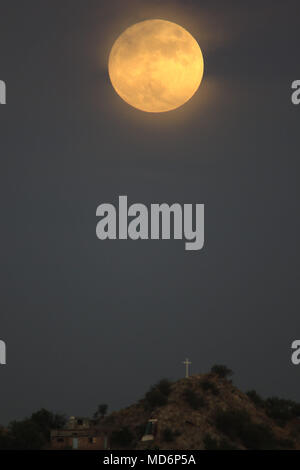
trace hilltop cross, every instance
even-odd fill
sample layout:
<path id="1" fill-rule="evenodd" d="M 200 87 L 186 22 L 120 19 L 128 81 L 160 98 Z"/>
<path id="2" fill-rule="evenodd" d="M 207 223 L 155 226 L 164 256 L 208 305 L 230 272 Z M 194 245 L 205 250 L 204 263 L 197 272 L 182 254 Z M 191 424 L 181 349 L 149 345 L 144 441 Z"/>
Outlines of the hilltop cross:
<path id="1" fill-rule="evenodd" d="M 189 366 L 193 363 L 188 360 L 190 359 L 186 359 L 183 363 L 186 367 L 186 376 L 184 377 L 188 378 L 189 376 Z"/>

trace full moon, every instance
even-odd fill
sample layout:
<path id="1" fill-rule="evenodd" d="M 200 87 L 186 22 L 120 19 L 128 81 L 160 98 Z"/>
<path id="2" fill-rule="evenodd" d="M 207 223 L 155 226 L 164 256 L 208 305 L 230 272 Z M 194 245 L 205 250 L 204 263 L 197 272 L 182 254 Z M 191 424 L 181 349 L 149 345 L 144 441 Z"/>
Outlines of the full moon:
<path id="1" fill-rule="evenodd" d="M 197 42 L 189 32 L 177 24 L 162 19 L 155 19 L 137 23 L 125 30 L 114 43 L 109 56 L 109 74 L 111 82 L 115 90 L 122 99 L 130 105 L 145 112 L 158 113 L 174 110 L 188 101 L 198 89 L 202 80 L 204 69 L 203 55 Z"/>

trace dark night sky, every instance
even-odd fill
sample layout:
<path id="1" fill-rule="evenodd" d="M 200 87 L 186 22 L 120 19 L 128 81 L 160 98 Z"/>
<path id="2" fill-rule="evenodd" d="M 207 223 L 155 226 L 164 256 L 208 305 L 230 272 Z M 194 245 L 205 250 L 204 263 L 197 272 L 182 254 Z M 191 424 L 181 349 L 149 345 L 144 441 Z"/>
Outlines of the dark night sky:
<path id="1" fill-rule="evenodd" d="M 0 212 L 1 216 L 0 277 L 0 338 L 7 342 L 8 365 L 0 369 L 1 396 L 0 423 L 23 417 L 42 407 L 75 415 L 90 415 L 100 402 L 107 402 L 113 410 L 138 400 L 152 383 L 163 377 L 177 379 L 185 373 L 181 361 L 187 356 L 193 361 L 192 373 L 205 372 L 215 363 L 225 363 L 235 371 L 235 383 L 244 390 L 254 388 L 263 395 L 277 395 L 299 400 L 299 369 L 290 363 L 290 344 L 299 337 L 299 223 L 298 196 L 300 107 L 291 105 L 291 82 L 299 78 L 299 0 L 275 1 L 219 1 L 43 0 L 0 0 L 0 78 L 8 84 L 7 106 L 0 106 Z M 205 78 L 196 96 L 181 109 L 160 115 L 145 114 L 128 106 L 115 93 L 108 80 L 106 62 L 112 43 L 127 26 L 148 18 L 162 18 L 182 24 L 198 40 L 205 58 Z M 130 203 L 204 203 L 206 207 L 205 250 L 198 252 L 186 252 L 182 241 L 99 241 L 95 235 L 97 206 L 103 202 L 115 203 L 121 194 L 128 195 Z"/>

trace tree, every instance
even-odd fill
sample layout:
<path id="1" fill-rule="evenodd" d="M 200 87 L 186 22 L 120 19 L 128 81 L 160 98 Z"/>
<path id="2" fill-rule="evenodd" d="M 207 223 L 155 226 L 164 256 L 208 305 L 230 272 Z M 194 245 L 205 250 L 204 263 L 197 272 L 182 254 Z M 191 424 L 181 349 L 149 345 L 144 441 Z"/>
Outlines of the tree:
<path id="1" fill-rule="evenodd" d="M 216 375 L 220 378 L 224 379 L 228 379 L 229 377 L 233 375 L 233 371 L 230 369 L 225 365 L 214 365 L 211 369 L 211 373 L 212 373 Z"/>
<path id="2" fill-rule="evenodd" d="M 163 379 L 150 388 L 150 389 L 145 396 L 145 405 L 147 409 L 154 409 L 154 408 L 166 405 L 168 401 L 168 398 L 171 392 L 171 387 L 172 383 L 167 379 Z"/>
<path id="3" fill-rule="evenodd" d="M 297 403 L 290 400 L 287 400 L 276 397 L 269 397 L 264 402 L 264 407 L 268 416 L 276 421 L 279 425 L 284 426 L 288 420 L 299 417 L 300 413 L 300 405 Z"/>
<path id="4" fill-rule="evenodd" d="M 66 423 L 66 419 L 65 415 L 57 414 L 51 412 L 45 409 L 42 409 L 32 414 L 30 420 L 35 424 L 36 424 L 40 431 L 47 441 L 50 437 L 50 431 L 54 429 L 61 429 Z"/>
<path id="5" fill-rule="evenodd" d="M 155 387 L 153 387 L 146 393 L 145 398 L 145 402 L 146 408 L 154 409 L 157 407 L 163 406 L 167 404 L 168 400 L 168 398 Z"/>
<path id="6" fill-rule="evenodd" d="M 195 392 L 195 391 L 189 388 L 186 388 L 184 391 L 183 396 L 186 401 L 189 405 L 189 406 L 195 410 L 197 410 L 205 405 L 205 404 L 204 400 L 202 396 L 198 396 Z"/>
<path id="7" fill-rule="evenodd" d="M 42 449 L 49 443 L 50 437 L 50 433 L 52 429 L 59 429 L 63 427 L 66 422 L 65 415 L 55 414 L 45 409 L 42 409 L 32 414 L 30 418 L 27 418 L 21 421 L 14 421 L 10 423 L 8 431 L 4 436 L 0 434 L 0 448 L 13 449 L 36 450 Z"/>
<path id="8" fill-rule="evenodd" d="M 97 410 L 94 414 L 94 418 L 96 419 L 100 418 L 98 417 L 104 418 L 107 413 L 108 409 L 108 405 L 106 404 L 99 404 Z"/>
<path id="9" fill-rule="evenodd" d="M 172 429 L 168 427 L 164 429 L 162 433 L 162 437 L 163 441 L 169 443 L 174 441 L 176 437 L 176 435 L 172 430 Z"/>
<path id="10" fill-rule="evenodd" d="M 167 397 L 170 395 L 171 391 L 172 382 L 167 379 L 161 379 L 156 385 L 157 389 L 165 396 Z"/>
<path id="11" fill-rule="evenodd" d="M 232 441 L 239 441 L 244 445 L 246 449 L 253 450 L 261 450 L 278 449 L 291 444 L 285 441 L 279 442 L 274 434 L 270 426 L 252 421 L 250 414 L 244 410 L 223 410 L 219 409 L 216 414 L 215 419 L 217 429 L 223 433 Z"/>
<path id="12" fill-rule="evenodd" d="M 219 394 L 219 390 L 214 382 L 207 380 L 203 380 L 200 385 L 201 385 L 202 389 L 206 392 L 210 392 L 214 395 L 218 395 Z"/>
<path id="13" fill-rule="evenodd" d="M 250 400 L 258 407 L 263 407 L 264 405 L 264 401 L 262 397 L 254 390 L 250 390 L 246 393 Z"/>
<path id="14" fill-rule="evenodd" d="M 15 449 L 26 450 L 38 450 L 42 449 L 47 442 L 47 440 L 43 432 L 41 432 L 39 426 L 30 419 L 26 419 L 22 421 L 14 421 L 10 424 L 9 429 L 10 435 L 13 441 L 13 446 Z"/>
<path id="15" fill-rule="evenodd" d="M 134 437 L 131 431 L 128 427 L 122 427 L 121 429 L 117 431 L 117 430 L 113 431 L 111 435 L 111 442 L 113 446 L 114 447 L 129 447 L 132 442 L 134 438 Z"/>

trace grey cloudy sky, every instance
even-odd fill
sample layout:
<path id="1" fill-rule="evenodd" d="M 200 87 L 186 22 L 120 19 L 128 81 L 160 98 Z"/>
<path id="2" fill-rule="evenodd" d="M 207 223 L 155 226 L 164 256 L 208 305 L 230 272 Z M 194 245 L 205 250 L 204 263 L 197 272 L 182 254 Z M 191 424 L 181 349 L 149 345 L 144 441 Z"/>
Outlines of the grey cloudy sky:
<path id="1" fill-rule="evenodd" d="M 0 422 L 21 418 L 42 407 L 77 415 L 90 415 L 100 402 L 107 402 L 113 410 L 139 399 L 150 385 L 162 377 L 179 378 L 184 374 L 183 358 L 190 357 L 194 373 L 207 371 L 215 363 L 225 363 L 235 371 L 235 383 L 244 389 L 254 388 L 264 395 L 278 395 L 299 400 L 299 369 L 290 363 L 290 343 L 299 337 L 299 229 L 298 190 L 300 109 L 291 104 L 291 81 L 300 78 L 298 52 L 300 20 L 298 0 L 240 2 L 226 1 L 163 1 L 37 0 L 17 1 L 1 0 L 0 10 L 0 78 L 7 83 L 7 106 L 0 106 L 0 211 L 1 215 L 0 278 L 0 337 L 8 343 L 8 365 L 0 369 L 1 397 Z M 164 18 L 186 27 L 200 43 L 205 59 L 205 77 L 199 92 L 187 105 L 171 113 L 153 116 L 131 108 L 116 95 L 107 78 L 107 57 L 114 40 L 127 26 L 147 18 Z M 116 203 L 120 194 L 127 194 L 130 203 L 204 203 L 206 208 L 205 250 L 198 252 L 186 252 L 182 241 L 99 241 L 96 237 L 96 207 L 103 202 Z"/>

